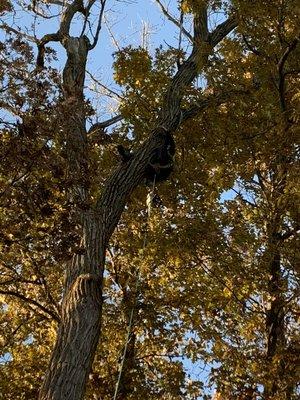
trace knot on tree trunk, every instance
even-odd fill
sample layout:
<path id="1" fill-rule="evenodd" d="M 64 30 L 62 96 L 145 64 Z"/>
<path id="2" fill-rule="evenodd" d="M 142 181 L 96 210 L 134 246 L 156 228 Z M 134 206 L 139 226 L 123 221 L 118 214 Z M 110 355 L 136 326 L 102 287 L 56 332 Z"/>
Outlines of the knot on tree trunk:
<path id="1" fill-rule="evenodd" d="M 101 277 L 95 274 L 86 273 L 80 275 L 75 279 L 68 292 L 66 296 L 64 301 L 67 306 L 65 310 L 65 314 L 69 314 L 72 310 L 81 306 L 88 307 L 91 305 L 97 305 L 101 306 L 102 302 L 101 281 Z"/>

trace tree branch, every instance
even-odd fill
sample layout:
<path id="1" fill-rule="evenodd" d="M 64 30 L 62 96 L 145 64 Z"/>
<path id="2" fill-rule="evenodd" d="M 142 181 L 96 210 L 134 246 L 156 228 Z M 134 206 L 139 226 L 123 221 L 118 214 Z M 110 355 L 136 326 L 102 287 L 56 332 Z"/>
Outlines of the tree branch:
<path id="1" fill-rule="evenodd" d="M 281 108 L 284 113 L 286 111 L 285 90 L 285 78 L 284 67 L 289 55 L 296 47 L 299 42 L 300 37 L 298 35 L 286 49 L 282 56 L 281 57 L 277 65 L 278 72 L 279 76 L 279 83 L 278 88 L 280 100 Z"/>
<path id="2" fill-rule="evenodd" d="M 210 33 L 209 38 L 211 46 L 214 47 L 234 29 L 238 26 L 238 21 L 237 17 L 233 16 L 231 16 L 225 21 L 217 26 L 214 31 Z"/>
<path id="3" fill-rule="evenodd" d="M 246 95 L 250 93 L 246 90 L 238 90 L 234 91 L 224 91 L 217 94 L 212 94 L 199 100 L 195 105 L 186 110 L 182 110 L 181 118 L 183 123 L 189 119 L 194 117 L 202 111 L 208 107 L 213 104 L 216 105 L 220 105 L 225 102 L 229 100 L 231 96 L 235 96 L 238 94 L 242 95 Z"/>
<path id="4" fill-rule="evenodd" d="M 57 42 L 60 41 L 61 37 L 58 31 L 57 33 L 47 34 L 41 39 L 39 40 L 37 45 L 38 49 L 38 53 L 36 63 L 38 68 L 44 68 L 44 61 L 45 49 L 45 45 L 51 41 Z"/>
<path id="5" fill-rule="evenodd" d="M 160 0 L 156 0 L 157 3 L 160 7 L 162 12 L 166 17 L 169 20 L 178 27 L 183 34 L 192 42 L 194 41 L 193 37 L 182 25 L 177 19 L 170 14 L 166 8 L 162 3 Z"/>
<path id="6" fill-rule="evenodd" d="M 89 46 L 89 50 L 90 50 L 94 49 L 97 44 L 99 38 L 99 34 L 102 26 L 102 20 L 103 18 L 106 1 L 107 0 L 100 0 L 101 2 L 101 9 L 99 15 L 98 23 L 97 27 L 96 32 L 93 43 Z"/>
<path id="7" fill-rule="evenodd" d="M 180 105 L 182 98 L 184 89 L 193 82 L 193 81 L 198 75 L 208 57 L 211 50 L 210 45 L 208 42 L 207 25 L 207 12 L 205 8 L 194 16 L 194 29 L 193 48 L 191 53 L 187 60 L 182 63 L 172 80 L 165 97 L 160 119 L 163 129 L 172 131 L 176 129 L 181 119 L 181 112 Z"/>
<path id="8" fill-rule="evenodd" d="M 102 83 L 97 79 L 88 71 L 86 71 L 87 75 L 89 75 L 89 76 L 92 80 L 93 81 L 98 85 L 104 89 L 110 94 L 112 95 L 111 97 L 115 96 L 117 98 L 120 100 L 126 100 L 120 94 L 113 90 L 109 88 Z"/>
<path id="9" fill-rule="evenodd" d="M 21 300 L 37 307 L 45 313 L 51 316 L 54 320 L 58 322 L 60 321 L 60 317 L 55 313 L 44 306 L 35 300 L 31 299 L 20 293 L 9 290 L 1 290 L 0 288 L 0 294 L 11 296 L 18 298 Z"/>
<path id="10" fill-rule="evenodd" d="M 36 38 L 33 36 L 27 34 L 5 24 L 1 24 L 0 27 L 0 29 L 2 29 L 7 32 L 17 34 L 15 35 L 21 36 L 27 39 L 28 41 L 36 43 Z"/>
<path id="11" fill-rule="evenodd" d="M 96 123 L 92 125 L 88 132 L 88 134 L 93 133 L 97 130 L 101 130 L 102 131 L 106 128 L 116 123 L 121 121 L 123 119 L 122 115 L 117 115 L 105 121 Z"/>
<path id="12" fill-rule="evenodd" d="M 254 54 L 258 56 L 261 56 L 262 54 L 259 50 L 252 46 L 251 44 L 245 35 L 242 35 L 243 40 L 246 45 L 247 49 L 253 53 Z"/>
<path id="13" fill-rule="evenodd" d="M 85 31 L 86 26 L 88 22 L 88 18 L 90 11 L 96 0 L 89 0 L 89 2 L 87 6 L 85 8 L 84 15 L 85 13 L 85 18 L 84 23 L 81 34 L 80 33 L 80 37 L 82 37 Z"/>
<path id="14" fill-rule="evenodd" d="M 194 39 L 195 41 L 199 41 L 203 43 L 208 42 L 209 31 L 208 30 L 208 24 L 207 7 L 203 5 L 198 13 L 198 14 L 194 19 Z M 200 45 L 196 42 L 196 46 Z"/>
<path id="15" fill-rule="evenodd" d="M 83 0 L 74 0 L 73 3 L 69 4 L 66 9 L 62 16 L 61 22 L 59 30 L 60 37 L 69 36 L 70 27 L 72 20 L 74 16 L 77 12 L 82 12 L 85 16 L 85 10 L 83 2 Z"/>

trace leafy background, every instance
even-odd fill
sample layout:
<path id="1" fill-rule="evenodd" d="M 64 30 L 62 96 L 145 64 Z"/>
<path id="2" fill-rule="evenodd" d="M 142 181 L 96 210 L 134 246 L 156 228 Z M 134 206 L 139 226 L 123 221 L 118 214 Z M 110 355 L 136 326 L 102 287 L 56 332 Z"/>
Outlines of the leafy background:
<path id="1" fill-rule="evenodd" d="M 116 382 L 131 311 L 134 307 L 134 325 L 130 338 L 121 386 L 126 399 L 255 399 L 296 399 L 299 377 L 299 216 L 299 45 L 291 49 L 281 71 L 280 61 L 299 33 L 299 7 L 296 1 L 276 1 L 271 3 L 267 1 L 248 1 L 211 2 L 211 26 L 222 19 L 227 7 L 235 6 L 240 16 L 240 25 L 233 34 L 221 43 L 197 82 L 185 92 L 183 105 L 191 105 L 204 94 L 226 91 L 228 98 L 222 105 L 212 104 L 202 114 L 183 124 L 175 134 L 176 146 L 175 170 L 169 181 L 156 185 L 162 204 L 152 210 L 147 220 L 146 186 L 141 186 L 132 195 L 109 245 L 105 277 L 103 333 L 86 394 L 86 399 L 111 399 Z M 0 316 L 1 376 L 0 392 L 8 399 L 30 399 L 36 397 L 47 365 L 59 318 L 65 265 L 73 253 L 80 250 L 79 225 L 66 192 L 69 177 L 65 174 L 64 117 L 68 111 L 62 102 L 61 71 L 65 57 L 62 51 L 54 47 L 47 50 L 46 70 L 35 72 L 36 47 L 27 37 L 18 33 L 18 29 L 32 34 L 34 20 L 27 1 L 1 4 L 0 80 L 1 130 L 1 251 L 0 278 L 1 312 Z M 159 9 L 149 2 L 115 3 L 107 13 L 106 28 L 102 30 L 100 44 L 90 60 L 86 85 L 86 115 L 89 124 L 118 112 L 124 117 L 121 123 L 109 129 L 106 136 L 93 138 L 89 144 L 90 163 L 88 181 L 96 197 L 118 160 L 115 149 L 118 143 L 133 149 L 147 137 L 156 120 L 156 113 L 161 107 L 164 92 L 180 58 L 184 58 L 190 46 L 185 38 L 179 51 L 175 27 L 160 16 Z M 183 1 L 187 30 L 197 1 Z M 55 19 L 35 25 L 39 36 L 54 29 Z M 142 24 L 142 40 L 135 28 Z M 140 275 L 136 300 L 136 274 Z M 45 12 L 54 6 L 43 4 Z M 151 29 L 141 21 L 149 19 Z M 177 5 L 170 11 L 179 14 Z"/>

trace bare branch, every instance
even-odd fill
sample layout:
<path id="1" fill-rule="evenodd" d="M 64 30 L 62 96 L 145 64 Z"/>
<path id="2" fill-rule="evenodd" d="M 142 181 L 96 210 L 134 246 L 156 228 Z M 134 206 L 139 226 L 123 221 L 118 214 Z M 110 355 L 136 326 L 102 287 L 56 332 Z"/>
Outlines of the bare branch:
<path id="1" fill-rule="evenodd" d="M 117 97 L 120 100 L 124 100 L 124 97 L 123 97 L 119 94 L 113 90 L 109 88 L 103 84 L 98 80 L 88 71 L 86 71 L 87 75 L 98 85 L 104 89 L 113 96 Z"/>
<path id="2" fill-rule="evenodd" d="M 88 134 L 96 129 L 100 129 L 102 130 L 116 123 L 121 121 L 123 119 L 122 115 L 117 115 L 107 120 L 102 122 L 96 123 L 90 128 Z"/>
<path id="3" fill-rule="evenodd" d="M 35 306 L 41 310 L 45 313 L 51 316 L 54 320 L 58 322 L 60 321 L 60 317 L 55 313 L 51 310 L 48 309 L 44 306 L 35 300 L 31 299 L 20 293 L 10 290 L 1 290 L 0 288 L 0 294 L 6 295 L 8 296 L 12 296 L 24 301 L 25 302 Z"/>
<path id="4" fill-rule="evenodd" d="M 162 12 L 166 17 L 169 20 L 179 28 L 180 28 L 180 30 L 192 43 L 193 41 L 193 36 L 182 26 L 181 22 L 171 15 L 167 9 L 162 3 L 160 0 L 156 0 L 157 3 L 160 7 Z"/>
<path id="5" fill-rule="evenodd" d="M 65 5 L 65 1 L 61 0 L 45 0 L 47 1 L 42 1 L 46 4 L 51 4 L 60 6 L 64 6 Z"/>
<path id="6" fill-rule="evenodd" d="M 33 36 L 29 35 L 14 28 L 5 24 L 1 24 L 0 26 L 0 30 L 1 29 L 9 33 L 13 33 L 17 35 L 21 36 L 25 38 L 31 42 L 36 42 L 36 38 Z"/>
<path id="7" fill-rule="evenodd" d="M 40 7 L 39 6 L 39 2 L 35 1 L 37 0 L 32 0 L 32 6 L 32 11 L 37 15 L 45 19 L 50 19 L 58 17 L 61 14 L 50 15 L 46 15 L 44 10 Z M 45 4 L 48 10 L 48 8 L 49 4 L 58 5 L 58 6 L 62 6 L 65 4 L 60 0 L 42 0 L 41 3 Z"/>
<path id="8" fill-rule="evenodd" d="M 94 4 L 96 0 L 90 0 L 88 4 L 85 9 L 85 18 L 83 27 L 81 32 L 80 37 L 82 37 L 85 31 L 87 23 L 88 23 L 88 19 L 90 11 L 90 10 Z"/>
<path id="9" fill-rule="evenodd" d="M 121 51 L 121 48 L 118 43 L 117 39 L 116 39 L 114 34 L 108 23 L 108 22 L 106 18 L 104 14 L 104 18 L 103 18 L 107 29 L 110 36 L 114 44 L 118 50 L 119 51 Z"/>
<path id="10" fill-rule="evenodd" d="M 97 44 L 99 38 L 99 34 L 102 26 L 102 23 L 104 12 L 106 1 L 107 0 L 100 0 L 101 2 L 101 9 L 99 15 L 98 23 L 97 27 L 96 32 L 93 43 L 89 46 L 90 51 L 91 50 L 94 49 Z"/>

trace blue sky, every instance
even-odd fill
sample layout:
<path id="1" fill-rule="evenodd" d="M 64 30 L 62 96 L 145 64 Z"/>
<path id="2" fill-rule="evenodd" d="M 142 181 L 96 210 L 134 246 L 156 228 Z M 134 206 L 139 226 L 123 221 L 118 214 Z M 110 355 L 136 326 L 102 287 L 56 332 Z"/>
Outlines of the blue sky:
<path id="1" fill-rule="evenodd" d="M 174 24 L 164 17 L 158 5 L 155 0 L 107 0 L 105 16 L 99 38 L 98 44 L 94 50 L 89 53 L 88 59 L 87 70 L 100 82 L 111 89 L 120 92 L 120 88 L 113 82 L 113 53 L 120 48 L 130 45 L 134 47 L 145 45 L 152 54 L 159 45 L 165 48 L 172 46 L 177 48 L 179 30 Z M 32 13 L 23 10 L 16 5 L 17 13 L 6 20 L 13 27 L 36 37 L 40 39 L 44 34 L 56 32 L 59 26 L 59 16 L 52 19 L 34 18 Z M 109 119 L 116 108 L 117 104 L 105 96 L 93 95 L 88 89 L 86 94 L 89 98 L 94 96 L 94 105 L 97 109 L 99 120 Z M 65 52 L 60 44 L 53 43 L 49 45 L 57 51 L 58 61 L 53 64 L 62 71 L 66 58 Z M 83 18 L 82 14 L 77 14 L 72 25 L 71 33 L 75 36 L 80 34 L 83 24 Z M 91 11 L 90 19 L 92 24 L 92 31 L 95 32 L 99 10 L 98 0 Z M 162 2 L 174 16 L 178 17 L 179 13 L 177 6 L 177 1 L 163 0 Z M 210 15 L 210 26 L 213 27 L 224 18 L 221 14 Z M 185 16 L 185 26 L 188 31 L 191 27 L 191 17 Z M 59 6 L 51 6 L 52 14 L 59 15 Z M 182 45 L 184 49 L 188 50 L 189 43 L 184 39 Z M 88 76 L 86 81 L 88 87 L 91 83 Z M 28 4 L 32 3 L 28 0 Z"/>

